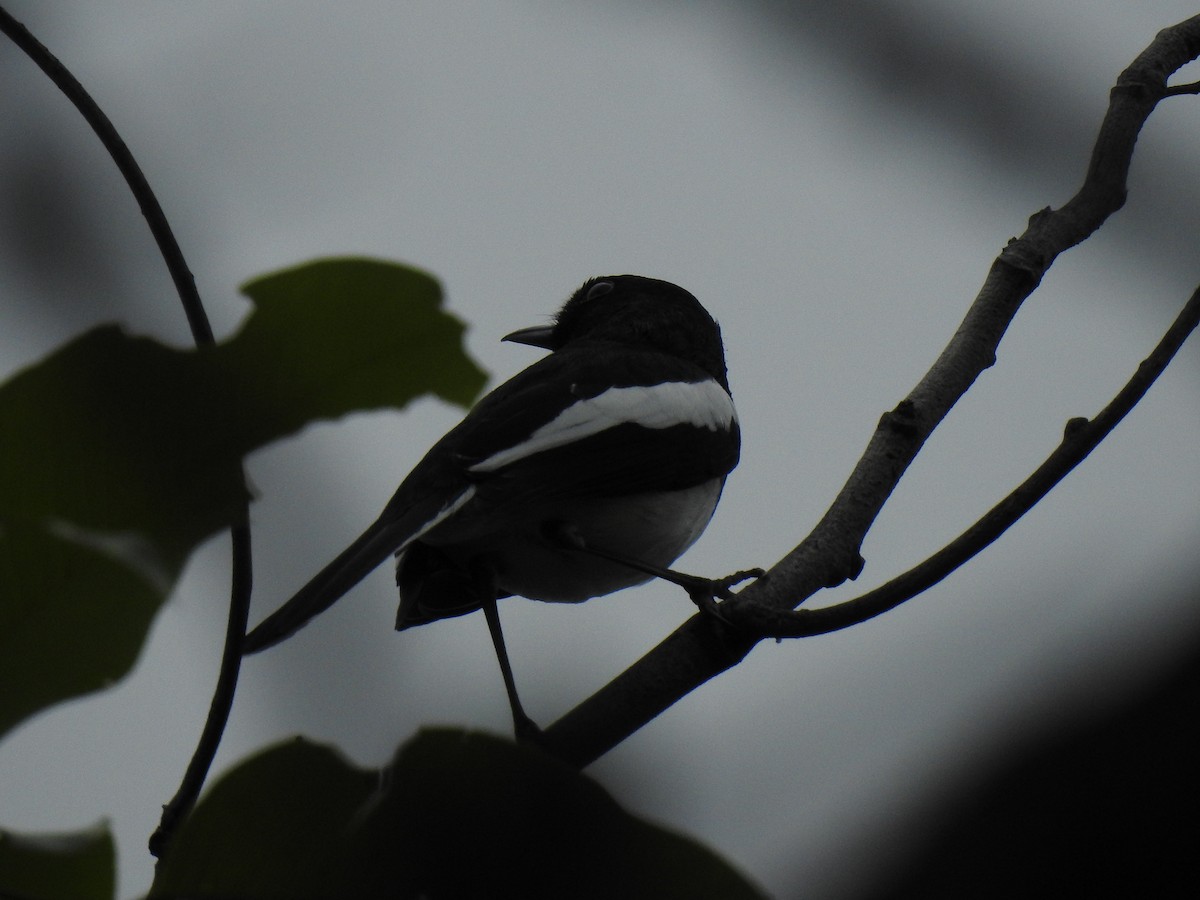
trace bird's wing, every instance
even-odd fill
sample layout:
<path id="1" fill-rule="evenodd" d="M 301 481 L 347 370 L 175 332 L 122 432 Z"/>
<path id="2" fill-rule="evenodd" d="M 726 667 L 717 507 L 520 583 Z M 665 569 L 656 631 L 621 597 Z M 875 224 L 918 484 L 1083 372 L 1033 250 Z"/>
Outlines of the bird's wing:
<path id="1" fill-rule="evenodd" d="M 575 496 L 598 497 L 687 488 L 727 474 L 737 462 L 741 439 L 730 395 L 699 367 L 663 354 L 604 343 L 580 342 L 540 360 L 485 397 L 462 422 L 436 443 L 402 483 L 375 523 L 286 603 L 244 638 L 243 653 L 255 653 L 284 639 L 327 608 L 395 552 L 435 528 L 473 535 L 496 533 L 529 516 L 530 503 L 542 507 Z"/>
<path id="2" fill-rule="evenodd" d="M 699 368 L 661 354 L 606 347 L 602 353 L 593 348 L 573 361 L 569 349 L 543 361 L 556 360 L 567 377 L 544 377 L 520 386 L 489 408 L 472 411 L 471 419 L 486 417 L 489 425 L 454 441 L 453 452 L 476 491 L 469 506 L 445 526 L 455 537 L 486 533 L 529 518 L 531 510 L 553 508 L 575 497 L 595 498 L 684 489 L 727 475 L 738 462 L 741 435 L 729 392 Z"/>

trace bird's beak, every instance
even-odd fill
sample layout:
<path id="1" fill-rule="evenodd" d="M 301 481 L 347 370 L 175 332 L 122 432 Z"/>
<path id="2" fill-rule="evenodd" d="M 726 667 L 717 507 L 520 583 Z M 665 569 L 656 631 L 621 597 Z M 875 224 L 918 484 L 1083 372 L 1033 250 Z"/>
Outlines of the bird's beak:
<path id="1" fill-rule="evenodd" d="M 545 349 L 552 349 L 553 326 L 536 326 L 517 330 L 503 337 L 501 341 L 518 343 Z"/>

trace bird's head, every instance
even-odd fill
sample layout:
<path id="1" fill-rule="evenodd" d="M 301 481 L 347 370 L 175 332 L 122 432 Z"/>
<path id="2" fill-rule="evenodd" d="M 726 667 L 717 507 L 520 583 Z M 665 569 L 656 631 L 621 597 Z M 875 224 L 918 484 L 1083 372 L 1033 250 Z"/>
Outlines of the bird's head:
<path id="1" fill-rule="evenodd" d="M 670 282 L 636 275 L 594 277 L 583 284 L 559 310 L 552 325 L 522 329 L 505 336 L 504 340 L 531 345 L 554 351 L 579 341 L 600 341 L 647 347 L 694 362 L 726 385 L 726 373 L 722 341 L 718 324 L 690 292 Z"/>

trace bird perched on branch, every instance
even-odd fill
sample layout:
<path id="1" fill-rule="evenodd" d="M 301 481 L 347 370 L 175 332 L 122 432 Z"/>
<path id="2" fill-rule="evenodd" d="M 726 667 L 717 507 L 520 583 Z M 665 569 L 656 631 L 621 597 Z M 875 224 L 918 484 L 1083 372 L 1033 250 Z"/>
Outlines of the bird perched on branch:
<path id="1" fill-rule="evenodd" d="M 591 278 L 570 297 L 550 326 L 522 329 L 503 339 L 552 351 L 483 398 L 414 468 L 371 526 L 284 605 L 244 637 L 243 653 L 254 653 L 283 640 L 337 600 L 386 559 L 396 554 L 400 605 L 395 627 L 399 630 L 483 608 L 496 649 L 519 737 L 537 733 L 519 702 L 496 610 L 496 600 L 512 594 L 550 602 L 579 602 L 659 577 L 683 586 L 700 608 L 712 612 L 732 585 L 761 572 L 752 570 L 713 580 L 671 571 L 667 567 L 697 539 L 708 523 L 740 451 L 739 425 L 729 390 L 720 327 L 690 292 L 668 282 L 632 275 Z"/>

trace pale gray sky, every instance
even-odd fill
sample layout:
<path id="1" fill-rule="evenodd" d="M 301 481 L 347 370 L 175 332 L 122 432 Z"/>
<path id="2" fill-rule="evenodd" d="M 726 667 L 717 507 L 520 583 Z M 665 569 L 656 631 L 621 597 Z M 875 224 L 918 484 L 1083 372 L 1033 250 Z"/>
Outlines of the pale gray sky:
<path id="1" fill-rule="evenodd" d="M 221 335 L 247 312 L 238 283 L 319 254 L 364 253 L 415 263 L 443 279 L 450 308 L 470 322 L 469 347 L 499 382 L 535 357 L 498 339 L 513 328 L 542 322 L 588 275 L 633 272 L 674 280 L 694 292 L 722 324 L 746 443 L 714 522 L 682 566 L 709 575 L 776 561 L 807 533 L 840 487 L 880 415 L 907 392 L 951 335 L 996 253 L 1039 207 L 1062 204 L 1077 186 L 1113 79 L 1159 29 L 1196 12 L 1187 2 L 1078 3 L 899 1 L 878 4 L 612 3 L 483 2 L 182 4 L 140 2 L 7 4 L 75 73 L 112 117 L 158 192 Z M 757 648 L 742 666 L 696 692 L 590 769 L 628 808 L 703 839 L 780 897 L 851 898 L 930 804 L 1046 718 L 1093 713 L 1196 628 L 1200 352 L 1193 343 L 1114 437 L 996 547 L 933 591 L 875 622 L 835 635 Z M 998 359 L 920 456 L 867 542 L 863 577 L 819 602 L 850 596 L 921 560 L 993 504 L 1052 450 L 1068 417 L 1095 414 L 1132 372 L 1200 279 L 1195 239 L 1200 101 L 1182 97 L 1161 106 L 1140 141 L 1127 207 L 1095 238 L 1059 261 L 1007 334 Z M 134 204 L 80 118 L 30 64 L 7 44 L 0 51 L 0 182 L 45 215 L 0 216 L 1 365 L 7 374 L 93 324 L 117 318 L 134 330 L 186 344 L 185 321 Z M 108 816 L 120 844 L 122 897 L 145 891 L 151 870 L 144 843 L 177 783 L 202 723 L 219 654 L 227 578 L 226 538 L 202 549 L 156 624 L 135 674 L 112 690 L 31 719 L 0 744 L 0 825 L 24 830 L 75 829 Z M 248 661 L 219 767 L 294 732 L 336 744 L 359 763 L 378 765 L 421 723 L 449 723 L 506 732 L 509 715 L 481 616 L 395 634 L 392 579 L 382 570 L 284 647 Z M 373 518 L 404 474 L 459 413 L 425 402 L 406 414 L 365 415 L 317 427 L 253 457 L 256 620 L 278 605 Z M 501 609 L 522 694 L 534 718 L 549 723 L 658 642 L 693 611 L 677 589 L 654 584 L 574 608 L 511 600 Z"/>

